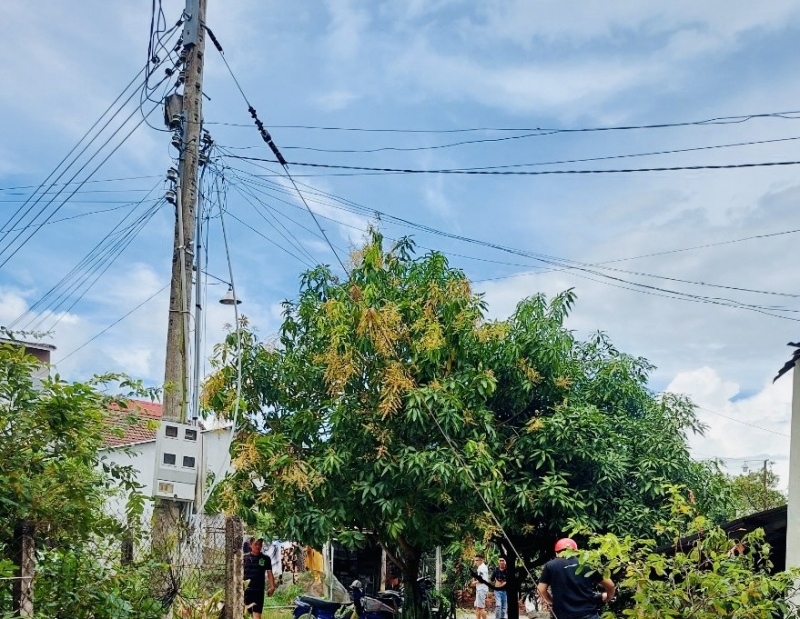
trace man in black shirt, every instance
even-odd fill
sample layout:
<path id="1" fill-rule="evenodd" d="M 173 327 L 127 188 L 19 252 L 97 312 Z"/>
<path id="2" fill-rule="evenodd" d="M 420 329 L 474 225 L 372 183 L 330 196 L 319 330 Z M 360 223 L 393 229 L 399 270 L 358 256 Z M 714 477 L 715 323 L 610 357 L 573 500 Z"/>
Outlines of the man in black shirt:
<path id="1" fill-rule="evenodd" d="M 506 558 L 500 557 L 498 562 L 498 566 L 493 571 L 492 576 L 495 599 L 495 619 L 507 619 L 507 611 L 508 607 L 507 598 L 507 589 Z"/>
<path id="2" fill-rule="evenodd" d="M 577 557 L 566 557 L 562 554 L 568 549 L 577 550 L 577 544 L 571 539 L 565 538 L 557 541 L 555 548 L 557 557 L 545 565 L 537 588 L 540 596 L 551 608 L 555 619 L 598 619 L 601 602 L 606 602 L 612 599 L 615 593 L 615 585 L 610 579 L 603 579 L 600 574 L 577 573 L 578 561 Z M 605 590 L 601 593 L 597 591 L 598 584 Z"/>
<path id="3" fill-rule="evenodd" d="M 252 614 L 254 619 L 261 619 L 265 592 L 265 579 L 270 584 L 266 592 L 267 596 L 272 596 L 275 590 L 275 582 L 270 558 L 262 554 L 263 538 L 260 538 L 251 543 L 250 553 L 244 555 L 243 564 L 243 577 L 248 583 L 244 593 L 244 603 L 248 613 Z"/>

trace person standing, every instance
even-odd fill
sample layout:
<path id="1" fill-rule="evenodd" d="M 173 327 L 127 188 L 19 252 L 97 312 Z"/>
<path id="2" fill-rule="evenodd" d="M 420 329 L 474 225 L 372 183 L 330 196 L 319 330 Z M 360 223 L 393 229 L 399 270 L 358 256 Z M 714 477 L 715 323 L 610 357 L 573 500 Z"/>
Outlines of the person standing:
<path id="1" fill-rule="evenodd" d="M 507 581 L 506 564 L 506 559 L 503 557 L 499 557 L 498 565 L 494 570 L 492 576 L 495 599 L 495 619 L 507 619 L 508 615 Z"/>
<path id="2" fill-rule="evenodd" d="M 476 579 L 472 581 L 475 586 L 476 592 L 474 605 L 476 614 L 476 619 L 487 619 L 486 604 L 486 599 L 489 589 L 488 585 L 489 577 L 488 568 L 484 561 L 484 557 L 482 553 L 478 553 L 475 557 L 476 571 Z"/>
<path id="3" fill-rule="evenodd" d="M 254 619 L 261 619 L 265 592 L 265 585 L 268 581 L 268 587 L 265 594 L 271 597 L 275 590 L 275 582 L 270 558 L 262 554 L 263 538 L 258 538 L 251 543 L 250 553 L 244 555 L 243 564 L 243 577 L 248 583 L 244 593 L 244 602 L 247 612 L 252 615 Z"/>
<path id="4" fill-rule="evenodd" d="M 575 541 L 569 538 L 564 538 L 557 541 L 555 547 L 556 557 L 545 564 L 537 589 L 540 596 L 551 608 L 555 619 L 599 619 L 599 609 L 602 604 L 613 599 L 616 589 L 614 583 L 609 579 L 603 579 L 599 573 L 585 574 L 576 572 L 579 564 L 577 556 L 567 557 L 563 554 L 569 550 L 576 551 L 578 547 Z M 605 589 L 601 594 L 598 590 L 598 585 Z"/>

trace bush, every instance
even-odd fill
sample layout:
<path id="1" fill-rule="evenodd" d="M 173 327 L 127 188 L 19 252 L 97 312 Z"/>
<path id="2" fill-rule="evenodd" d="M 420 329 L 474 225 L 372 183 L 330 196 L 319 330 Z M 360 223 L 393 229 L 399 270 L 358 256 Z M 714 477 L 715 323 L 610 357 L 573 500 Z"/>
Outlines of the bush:
<path id="1" fill-rule="evenodd" d="M 635 540 L 629 537 L 620 538 L 612 534 L 593 537 L 590 543 L 592 549 L 577 553 L 586 570 L 601 572 L 604 578 L 613 578 L 618 584 L 618 603 L 605 616 L 611 617 L 620 615 L 653 619 L 715 619 L 722 617 L 733 619 L 766 619 L 798 617 L 798 609 L 790 602 L 800 570 L 771 574 L 770 547 L 760 529 L 736 539 L 729 539 L 725 531 L 718 527 L 710 526 L 707 519 L 695 515 L 694 508 L 679 495 L 677 488 L 672 488 L 672 521 L 658 527 L 657 534 L 671 533 L 676 546 L 674 554 L 656 552 L 656 543 L 653 539 Z M 697 536 L 694 543 L 676 547 L 681 534 Z"/>
<path id="2" fill-rule="evenodd" d="M 69 617 L 73 619 L 160 619 L 164 613 L 160 602 L 153 597 L 150 591 L 150 577 L 156 565 L 148 560 L 124 566 L 113 566 L 106 553 L 84 547 L 59 548 L 40 553 L 38 557 L 35 585 L 35 609 L 38 617 Z"/>

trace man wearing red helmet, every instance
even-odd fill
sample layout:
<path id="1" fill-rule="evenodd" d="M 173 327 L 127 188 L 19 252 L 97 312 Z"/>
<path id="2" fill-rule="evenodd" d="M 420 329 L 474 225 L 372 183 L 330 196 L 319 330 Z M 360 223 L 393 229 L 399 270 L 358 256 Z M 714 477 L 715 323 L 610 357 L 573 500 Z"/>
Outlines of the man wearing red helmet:
<path id="1" fill-rule="evenodd" d="M 603 579 L 601 575 L 596 573 L 590 574 L 577 573 L 578 558 L 562 556 L 565 551 L 578 549 L 576 542 L 568 537 L 557 541 L 555 547 L 556 557 L 545 565 L 537 588 L 540 596 L 551 608 L 555 619 L 599 619 L 599 602 L 605 602 L 612 599 L 615 593 L 615 584 L 609 579 Z M 605 590 L 601 593 L 598 592 L 598 584 Z"/>

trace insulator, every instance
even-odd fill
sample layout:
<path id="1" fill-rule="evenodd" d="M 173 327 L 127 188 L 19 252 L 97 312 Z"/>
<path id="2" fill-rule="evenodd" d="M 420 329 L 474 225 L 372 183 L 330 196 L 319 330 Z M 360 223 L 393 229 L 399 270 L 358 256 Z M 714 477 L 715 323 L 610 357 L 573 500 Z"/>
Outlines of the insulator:
<path id="1" fill-rule="evenodd" d="M 177 183 L 178 179 L 178 173 L 176 169 L 172 167 L 170 167 L 167 172 L 167 179 L 173 183 Z"/>
<path id="2" fill-rule="evenodd" d="M 199 165 L 205 165 L 208 161 L 209 158 L 207 152 L 203 151 L 201 151 L 198 156 L 198 161 Z"/>
<path id="3" fill-rule="evenodd" d="M 176 132 L 177 133 L 173 133 L 171 140 L 171 145 L 175 147 L 180 150 L 182 146 L 182 141 L 183 143 L 182 137 L 180 133 Z"/>
<path id="4" fill-rule="evenodd" d="M 209 132 L 205 130 L 204 129 L 202 136 L 202 140 L 204 144 L 211 144 L 213 141 Z"/>
<path id="5" fill-rule="evenodd" d="M 177 193 L 172 189 L 170 189 L 166 191 L 165 197 L 166 201 L 174 205 L 175 204 L 177 203 Z"/>
<path id="6" fill-rule="evenodd" d="M 170 128 L 176 130 L 181 128 L 182 124 L 182 120 L 181 114 L 175 113 L 171 116 L 170 125 L 169 123 Z"/>
<path id="7" fill-rule="evenodd" d="M 185 81 L 186 73 L 184 70 L 181 70 L 178 75 L 178 80 L 181 84 L 182 83 Z"/>

